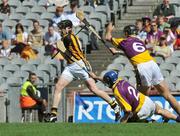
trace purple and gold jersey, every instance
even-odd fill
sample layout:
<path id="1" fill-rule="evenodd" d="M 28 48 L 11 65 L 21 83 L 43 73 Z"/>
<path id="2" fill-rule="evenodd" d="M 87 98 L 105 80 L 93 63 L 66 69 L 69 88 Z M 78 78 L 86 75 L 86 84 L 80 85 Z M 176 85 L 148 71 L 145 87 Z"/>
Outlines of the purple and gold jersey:
<path id="1" fill-rule="evenodd" d="M 144 95 L 137 90 L 131 85 L 126 81 L 121 79 L 122 78 L 119 78 L 114 85 L 113 88 L 114 95 L 117 101 L 121 106 L 121 107 L 124 111 L 131 112 L 129 111 L 134 112 L 138 112 L 141 108 L 144 103 L 145 99 L 145 95 Z"/>
<path id="2" fill-rule="evenodd" d="M 146 48 L 146 47 L 142 41 L 135 37 L 128 37 L 127 39 L 119 38 L 120 39 L 116 38 L 112 38 L 112 42 L 114 46 L 115 45 L 118 48 L 122 50 L 123 50 L 126 55 L 130 60 L 132 63 L 132 64 L 136 66 L 138 64 L 146 62 L 153 60 L 154 60 L 152 56 L 151 57 L 147 49 Z"/>

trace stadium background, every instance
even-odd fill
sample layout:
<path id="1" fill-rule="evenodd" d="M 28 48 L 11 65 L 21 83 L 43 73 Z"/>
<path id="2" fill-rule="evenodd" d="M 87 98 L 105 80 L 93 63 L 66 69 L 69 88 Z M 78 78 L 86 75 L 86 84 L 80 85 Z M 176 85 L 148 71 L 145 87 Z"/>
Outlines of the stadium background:
<path id="1" fill-rule="evenodd" d="M 21 83 L 26 80 L 27 76 L 27 72 L 31 71 L 35 71 L 39 78 L 39 89 L 45 90 L 48 92 L 49 106 L 50 108 L 53 91 L 54 86 L 53 79 L 60 74 L 61 69 L 59 61 L 55 60 L 51 60 L 50 56 L 44 56 L 44 47 L 38 49 L 40 57 L 36 60 L 31 60 L 27 62 L 17 57 L 10 61 L 6 59 L 0 59 L 0 87 L 1 91 L 0 96 L 0 106 L 1 110 L 0 115 L 0 122 L 20 122 L 21 114 L 19 106 L 19 93 Z M 105 29 L 105 25 L 110 19 L 115 19 L 116 30 L 113 34 L 115 37 L 122 36 L 122 31 L 124 26 L 130 24 L 134 24 L 136 19 L 146 16 L 152 17 L 152 13 L 157 5 L 162 2 L 159 0 L 112 0 L 109 5 L 103 6 L 97 6 L 94 11 L 93 7 L 87 6 L 83 6 L 83 0 L 79 0 L 80 9 L 83 9 L 91 23 L 96 29 L 100 34 L 103 34 Z M 30 31 L 32 28 L 32 20 L 36 19 L 39 20 L 44 32 L 47 32 L 47 27 L 49 22 L 53 16 L 55 11 L 55 6 L 51 5 L 47 6 L 46 0 L 24 0 L 24 3 L 17 0 L 9 0 L 9 4 L 11 8 L 12 13 L 13 14 L 9 16 L 1 15 L 0 18 L 4 27 L 13 31 L 15 26 L 17 22 L 24 22 L 23 26 L 25 27 L 27 31 Z M 90 54 L 86 54 L 87 58 L 90 62 L 92 66 L 95 73 L 102 76 L 106 71 L 112 69 L 120 71 L 119 75 L 130 81 L 135 86 L 136 82 L 134 75 L 133 68 L 129 61 L 123 56 L 112 56 L 99 40 L 98 42 L 99 46 L 99 50 L 95 51 L 92 50 Z M 180 86 L 179 78 L 180 78 L 179 70 L 180 66 L 178 63 L 180 62 L 180 51 L 175 51 L 171 57 L 165 60 L 159 57 L 156 57 L 157 62 L 160 66 L 165 78 L 168 83 L 173 94 L 179 94 Z M 82 82 L 78 81 L 74 81 L 70 86 L 65 89 L 63 96 L 62 102 L 59 108 L 59 118 L 60 122 L 67 121 L 73 115 L 75 90 L 79 92 L 83 95 L 91 96 L 92 94 L 87 90 Z M 81 39 L 85 52 L 89 49 L 88 46 L 90 42 L 89 33 L 86 31 L 81 31 L 78 35 Z M 176 13 L 176 17 L 180 17 L 180 8 L 178 4 L 180 4 L 178 0 L 173 0 L 172 3 L 176 3 L 175 5 Z M 30 11 L 18 11 L 21 7 L 28 7 Z M 97 85 L 103 89 L 107 89 L 102 83 L 98 82 Z M 152 95 L 157 94 L 156 90 L 152 90 Z M 17 75 L 18 71 L 26 71 L 22 74 L 18 74 Z M 68 5 L 64 10 L 69 10 Z M 6 105 L 8 101 L 10 101 L 10 105 Z M 33 7 L 37 7 L 36 11 Z M 47 7 L 42 9 L 39 7 Z M 31 22 L 29 25 L 28 22 Z M 78 31 L 79 29 L 75 30 Z"/>

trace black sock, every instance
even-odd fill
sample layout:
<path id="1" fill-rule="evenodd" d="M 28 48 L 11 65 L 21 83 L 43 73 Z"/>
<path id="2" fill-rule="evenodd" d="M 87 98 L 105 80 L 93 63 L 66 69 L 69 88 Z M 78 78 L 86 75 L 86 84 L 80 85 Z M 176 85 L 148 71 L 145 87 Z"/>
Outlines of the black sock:
<path id="1" fill-rule="evenodd" d="M 180 116 L 177 116 L 176 121 L 179 122 L 180 122 Z"/>

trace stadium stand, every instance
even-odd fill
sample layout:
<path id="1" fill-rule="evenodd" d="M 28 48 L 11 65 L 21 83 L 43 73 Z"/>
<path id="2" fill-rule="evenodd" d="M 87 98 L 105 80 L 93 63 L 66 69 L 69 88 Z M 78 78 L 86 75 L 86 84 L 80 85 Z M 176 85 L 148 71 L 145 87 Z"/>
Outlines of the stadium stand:
<path id="1" fill-rule="evenodd" d="M 17 13 L 21 13 L 20 14 L 24 15 L 29 12 L 30 12 L 30 8 L 29 7 L 19 6 L 15 9 L 16 14 Z"/>
<path id="2" fill-rule="evenodd" d="M 36 66 L 32 64 L 25 64 L 21 66 L 21 70 L 23 70 L 29 72 L 36 70 Z"/>
<path id="3" fill-rule="evenodd" d="M 10 6 L 11 7 L 12 7 L 16 8 L 21 5 L 21 2 L 18 0 L 9 0 L 8 3 Z"/>
<path id="4" fill-rule="evenodd" d="M 22 2 L 22 6 L 26 7 L 30 7 L 31 8 L 37 5 L 36 1 L 32 0 L 26 0 Z"/>
<path id="5" fill-rule="evenodd" d="M 22 82 L 25 78 L 27 78 L 29 74 L 27 71 L 18 70 L 20 71 L 16 71 L 13 75 L 13 77 L 21 78 Z"/>
<path id="6" fill-rule="evenodd" d="M 38 3 L 39 6 L 47 7 L 47 0 L 39 0 Z"/>
<path id="7" fill-rule="evenodd" d="M 8 15 L 6 14 L 0 13 L 0 20 L 1 22 L 5 20 L 6 19 L 8 19 Z"/>
<path id="8" fill-rule="evenodd" d="M 134 23 L 137 18 L 144 16 L 151 16 L 154 7 L 158 4 L 156 0 L 150 0 L 146 3 L 142 0 L 135 0 L 133 4 L 129 4 L 130 0 L 124 2 L 124 0 L 114 0 L 114 5 L 111 9 L 108 5 L 100 5 L 94 8 L 89 5 L 85 6 L 81 0 L 80 5 L 80 9 L 84 10 L 88 21 L 95 27 L 96 31 L 101 32 L 105 29 L 105 24 L 112 19 L 110 13 L 114 13 L 116 16 L 116 23 L 118 27 L 114 34 L 118 35 L 122 33 L 122 28 L 128 23 Z M 27 62 L 20 58 L 14 58 L 11 60 L 0 58 L 0 88 L 3 89 L 8 90 L 8 83 L 21 83 L 26 80 L 27 75 L 31 71 L 35 72 L 38 76 L 40 80 L 39 83 L 48 83 L 61 72 L 61 65 L 59 60 L 51 60 L 51 56 L 45 56 L 44 46 L 36 49 L 39 51 L 39 58 L 36 60 L 31 60 Z M 31 0 L 25 0 L 22 3 L 18 0 L 9 0 L 9 4 L 13 10 L 10 16 L 0 13 L 0 20 L 3 24 L 4 27 L 8 27 L 13 30 L 15 26 L 19 21 L 25 28 L 25 32 L 26 30 L 31 31 L 33 24 L 32 20 L 38 20 L 43 29 L 44 32 L 46 32 L 49 24 L 50 23 L 55 12 L 55 6 L 47 6 L 47 0 L 41 0 L 37 1 Z M 118 56 L 112 56 L 102 44 L 99 40 L 97 44 L 100 44 L 100 51 L 92 51 L 91 55 L 87 56 L 91 63 L 95 73 L 96 73 L 102 76 L 106 72 L 111 69 L 115 69 L 119 71 L 119 76 L 123 76 L 133 84 L 136 84 L 136 81 L 134 77 L 134 70 L 128 59 L 122 55 Z M 173 52 L 172 56 L 164 60 L 163 58 L 159 57 L 154 57 L 162 70 L 162 72 L 166 79 L 172 91 L 180 90 L 180 83 L 178 83 L 180 76 L 180 64 L 179 66 L 180 58 L 180 51 L 178 50 Z M 84 32 L 78 34 L 82 42 L 83 46 L 87 46 L 89 43 L 89 34 Z M 176 17 L 180 17 L 180 8 L 178 4 L 180 3 L 178 0 L 173 0 L 172 3 L 175 3 Z M 135 13 L 132 11 L 136 10 L 140 5 L 142 9 L 142 5 L 144 4 L 144 9 L 148 6 L 149 12 L 141 12 L 145 10 L 139 10 Z M 69 89 L 79 89 L 77 86 L 82 83 L 76 84 L 76 81 Z M 64 10 L 68 12 L 69 8 L 68 6 Z M 96 63 L 97 59 L 99 60 L 100 64 Z M 93 56 L 97 57 L 94 60 Z M 175 77 L 174 79 L 171 77 Z M 121 18 L 121 20 L 118 19 Z"/>
<path id="9" fill-rule="evenodd" d="M 20 69 L 16 64 L 9 64 L 3 67 L 5 68 L 3 70 L 11 72 L 13 74 L 14 73 Z"/>

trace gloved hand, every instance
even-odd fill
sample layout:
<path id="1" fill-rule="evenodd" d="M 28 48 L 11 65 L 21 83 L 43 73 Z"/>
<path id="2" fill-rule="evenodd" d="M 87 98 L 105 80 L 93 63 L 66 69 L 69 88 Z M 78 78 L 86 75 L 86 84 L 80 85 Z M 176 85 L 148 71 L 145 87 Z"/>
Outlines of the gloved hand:
<path id="1" fill-rule="evenodd" d="M 116 122 L 120 120 L 121 117 L 120 112 L 120 108 L 118 104 L 116 102 L 116 105 L 114 109 L 115 115 L 115 120 Z"/>
<path id="2" fill-rule="evenodd" d="M 115 122 L 119 121 L 121 117 L 122 116 L 118 113 L 115 113 Z"/>
<path id="3" fill-rule="evenodd" d="M 114 110 L 115 114 L 115 121 L 117 121 L 121 118 L 120 113 L 120 108 L 117 102 L 116 103 L 116 99 L 115 101 L 114 99 L 112 103 L 110 103 L 111 108 Z"/>
<path id="4" fill-rule="evenodd" d="M 47 122 L 52 122 L 53 123 L 57 121 L 57 114 L 53 113 L 47 113 L 44 117 L 44 121 Z"/>

